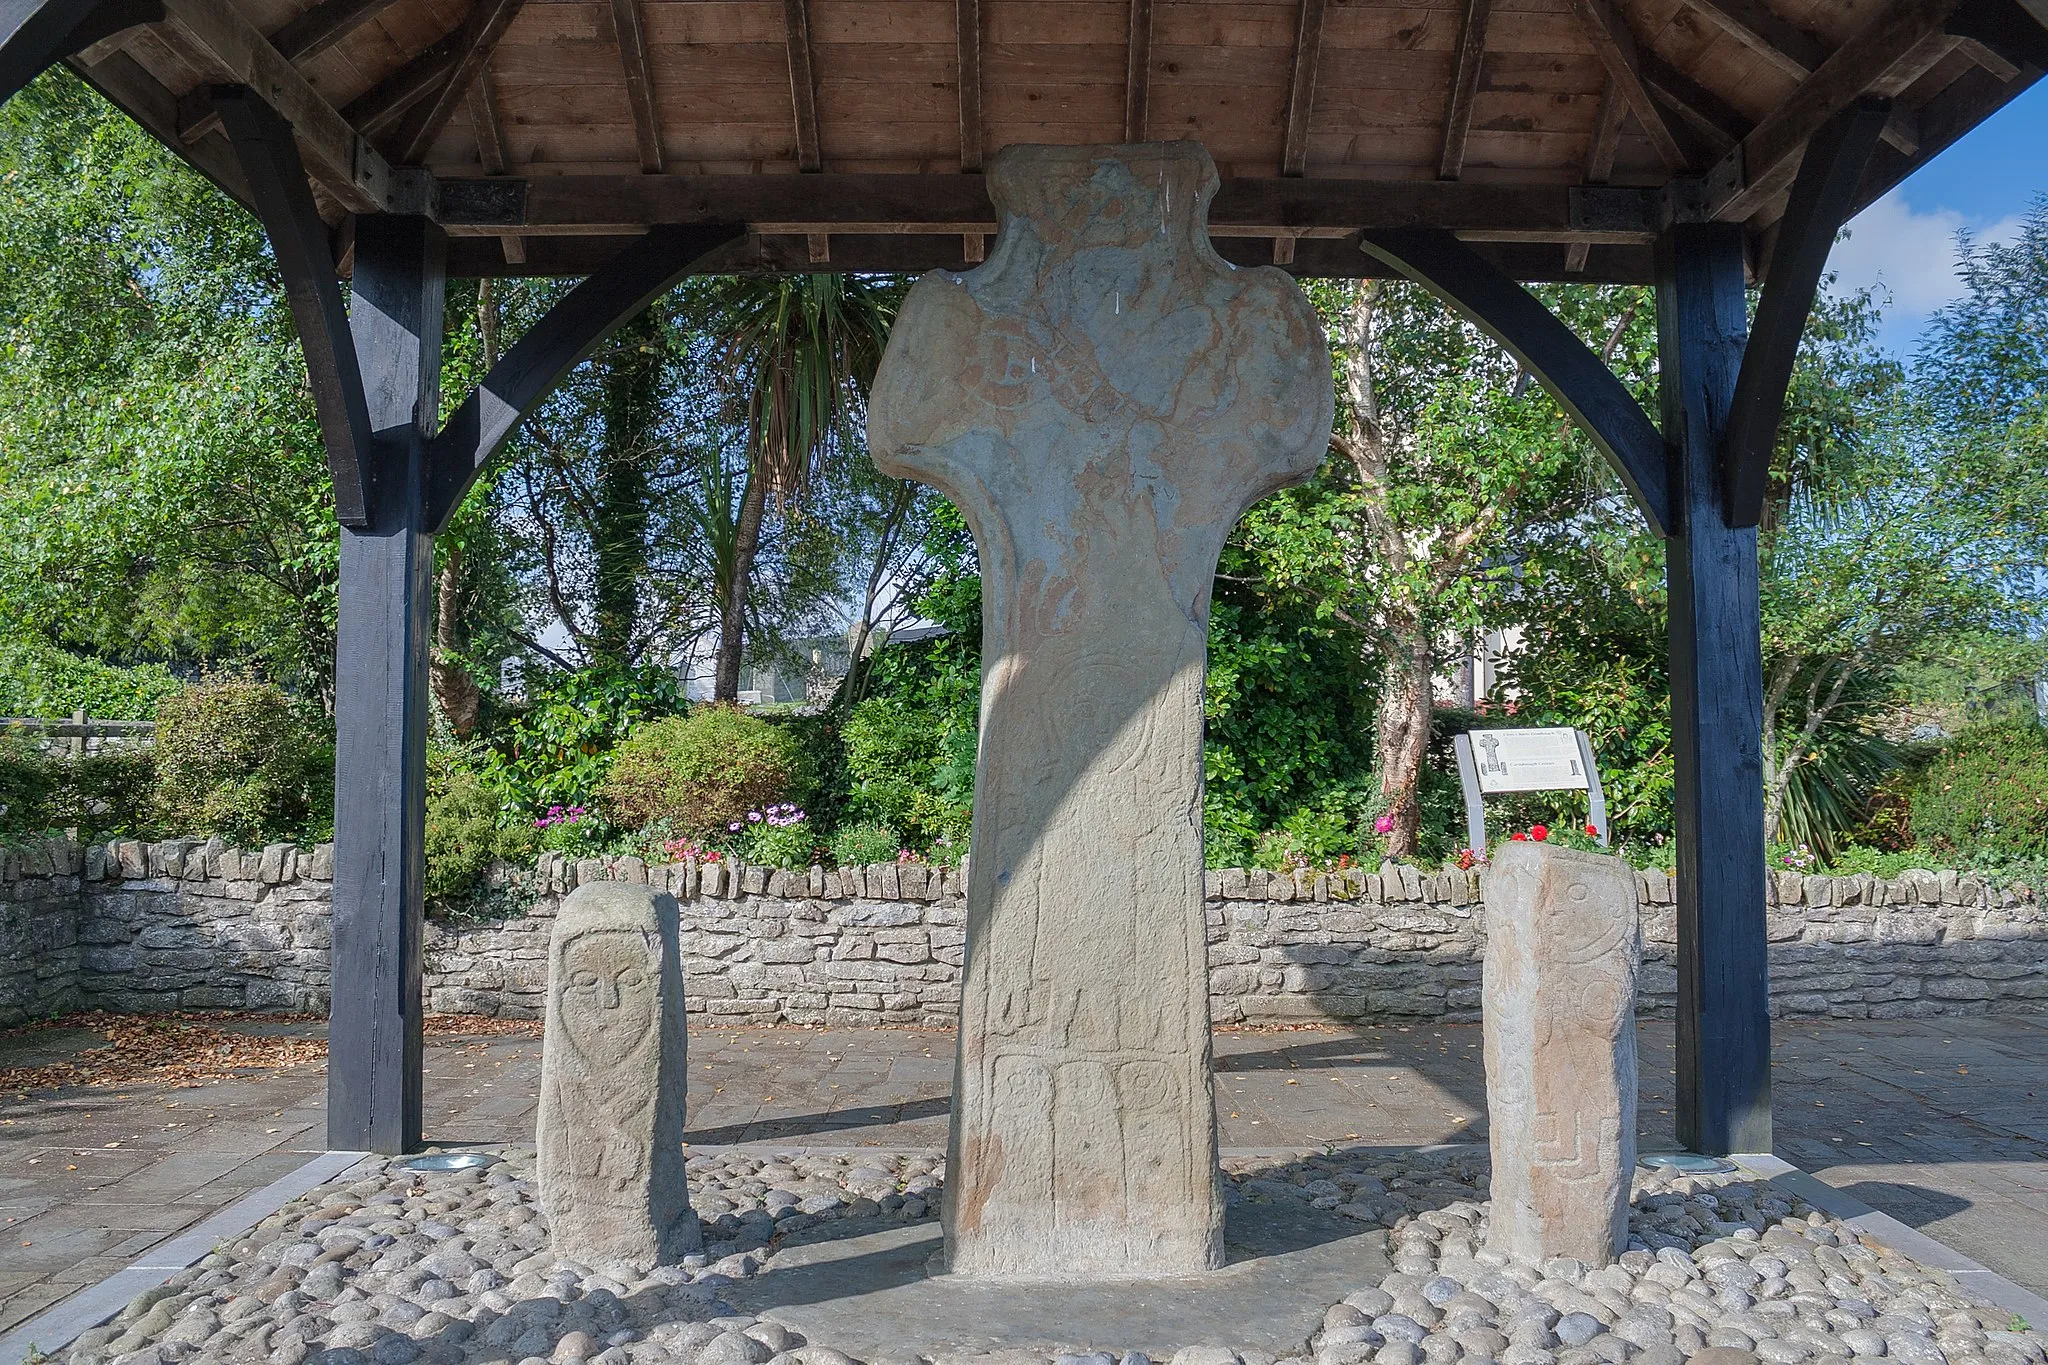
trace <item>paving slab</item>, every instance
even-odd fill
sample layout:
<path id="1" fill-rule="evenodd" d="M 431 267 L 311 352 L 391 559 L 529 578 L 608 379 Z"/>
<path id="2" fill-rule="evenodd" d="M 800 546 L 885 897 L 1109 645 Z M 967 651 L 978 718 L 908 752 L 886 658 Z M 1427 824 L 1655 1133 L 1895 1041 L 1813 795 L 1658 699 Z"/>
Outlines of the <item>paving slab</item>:
<path id="1" fill-rule="evenodd" d="M 1344 1219 L 1276 1205 L 1238 1204 L 1226 1210 L 1226 1267 L 1197 1276 L 1059 1284 L 946 1275 L 940 1260 L 942 1232 L 936 1221 L 896 1225 L 879 1220 L 847 1220 L 791 1237 L 777 1252 L 772 1273 L 723 1291 L 736 1307 L 780 1322 L 801 1334 L 865 1360 L 900 1354 L 903 1341 L 916 1341 L 925 1352 L 976 1353 L 1006 1349 L 1087 1350 L 1103 1347 L 1139 1350 L 1163 1361 L 1185 1346 L 1224 1341 L 1285 1356 L 1303 1353 L 1328 1304 L 1377 1281 L 1389 1270 L 1385 1233 Z"/>

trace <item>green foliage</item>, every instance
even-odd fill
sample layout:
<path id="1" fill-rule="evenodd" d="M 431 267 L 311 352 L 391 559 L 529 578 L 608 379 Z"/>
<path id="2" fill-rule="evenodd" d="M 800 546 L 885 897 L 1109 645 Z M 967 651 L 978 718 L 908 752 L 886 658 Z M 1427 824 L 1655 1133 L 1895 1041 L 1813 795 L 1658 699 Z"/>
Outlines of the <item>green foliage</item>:
<path id="1" fill-rule="evenodd" d="M 888 646 L 877 655 L 870 676 L 870 696 L 852 708 L 841 730 L 848 786 L 844 807 L 846 819 L 885 825 L 897 831 L 905 846 L 953 862 L 965 849 L 971 825 L 980 700 L 980 582 L 977 575 L 957 573 L 944 576 L 919 603 L 920 612 L 946 626 L 952 633 L 912 644 Z"/>
<path id="2" fill-rule="evenodd" d="M 328 836 L 333 816 L 333 740 L 319 715 L 272 684 L 241 675 L 214 675 L 165 698 L 157 708 L 155 746 L 155 817 L 166 833 L 202 837 L 214 835 L 245 846 L 285 840 L 317 841 Z"/>
<path id="3" fill-rule="evenodd" d="M 2048 733 L 2031 719 L 1987 724 L 1959 735 L 1926 767 L 1910 796 L 1911 826 L 1920 848 L 1952 860 L 1973 855 L 1989 861 L 2048 858 Z"/>
<path id="4" fill-rule="evenodd" d="M 519 812 L 507 811 L 502 797 L 485 780 L 467 751 L 457 746 L 437 746 L 429 750 L 425 846 L 427 898 L 434 901 L 460 901 L 475 894 L 492 862 L 521 862 L 531 859 L 539 847 L 532 823 Z"/>
<path id="5" fill-rule="evenodd" d="M 17 717 L 62 718 L 82 709 L 93 719 L 138 721 L 150 719 L 159 701 L 181 685 L 163 664 L 115 665 L 35 641 L 0 642 L 0 714 Z"/>
<path id="6" fill-rule="evenodd" d="M 688 835 L 725 834 L 734 822 L 744 823 L 748 812 L 802 794 L 808 782 L 803 750 L 796 738 L 783 728 L 729 706 L 704 705 L 684 715 L 637 726 L 616 751 L 600 792 L 607 817 L 624 829 L 661 823 Z"/>
<path id="7" fill-rule="evenodd" d="M 0 735 L 0 838 L 26 838 L 74 828 L 83 840 L 144 836 L 153 831 L 154 757 L 147 748 L 110 749 L 80 757 L 48 752 L 27 736 Z"/>
<path id="8" fill-rule="evenodd" d="M 56 765 L 46 757 L 38 744 L 24 737 L 0 734 L 0 837 L 19 839 L 39 835 L 55 827 L 53 800 L 60 786 Z"/>
<path id="9" fill-rule="evenodd" d="M 861 821 L 841 827 L 832 837 L 829 850 L 837 866 L 864 866 L 895 861 L 901 847 L 900 835 L 893 827 L 874 821 Z"/>
<path id="10" fill-rule="evenodd" d="M 538 814 L 550 807 L 593 803 L 611 768 L 614 748 L 635 726 L 680 714 L 685 706 L 680 685 L 671 671 L 656 667 L 622 670 L 603 667 L 529 675 L 526 704 L 495 731 L 484 770 L 489 781 L 509 807 Z"/>
<path id="11" fill-rule="evenodd" d="M 1372 698 L 1374 687 L 1355 633 L 1318 616 L 1312 604 L 1285 590 L 1224 583 L 1212 607 L 1205 700 L 1204 791 L 1205 858 L 1209 866 L 1280 863 L 1292 859 L 1319 864 L 1363 849 L 1362 828 L 1374 799 Z M 1224 575 L 1256 573 L 1256 555 L 1233 544 L 1224 556 Z M 1262 504 L 1252 516 L 1273 511 Z"/>
<path id="12" fill-rule="evenodd" d="M 727 846 L 747 863 L 785 869 L 804 868 L 816 861 L 821 850 L 817 832 L 810 824 L 804 812 L 787 802 L 761 809 L 749 810 L 736 831 L 728 827 L 726 834 Z"/>

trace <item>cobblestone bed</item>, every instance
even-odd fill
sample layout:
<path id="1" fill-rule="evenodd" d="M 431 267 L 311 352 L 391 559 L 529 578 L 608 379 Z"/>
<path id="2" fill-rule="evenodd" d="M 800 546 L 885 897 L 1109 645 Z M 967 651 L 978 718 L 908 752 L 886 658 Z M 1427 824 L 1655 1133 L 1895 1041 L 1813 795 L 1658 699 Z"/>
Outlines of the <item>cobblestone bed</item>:
<path id="1" fill-rule="evenodd" d="M 680 865 L 649 867 L 636 858 L 569 861 L 551 854 L 520 876 L 533 903 L 527 915 L 480 922 L 429 920 L 424 976 L 431 1010 L 535 1018 L 542 1010 L 546 941 L 559 898 L 580 881 L 608 877 L 659 884 L 681 898 L 690 1011 L 736 1022 L 951 1025 L 957 1014 L 965 919 L 962 871 L 890 864 L 835 871 Z M 0 1024 L 85 1006 L 139 1012 L 177 1007 L 324 1011 L 328 1000 L 332 848 L 237 850 L 216 843 L 127 841 L 87 848 L 61 842 L 0 851 Z M 1485 921 L 1476 873 L 1423 874 L 1402 866 L 1379 873 L 1287 877 L 1252 869 L 1205 874 L 1213 1015 L 1218 1022 L 1477 1020 Z M 1952 872 L 1914 872 L 1897 878 L 1773 876 L 1766 911 L 1775 1013 L 1785 1017 L 1896 1018 L 2048 1009 L 2048 915 L 2035 900 Z M 1675 913 L 1671 878 L 1654 871 L 1637 876 L 1645 949 L 1641 1013 L 1668 1018 L 1675 1004 Z"/>
<path id="2" fill-rule="evenodd" d="M 674 1267 L 578 1264 L 552 1255 L 534 1185 L 531 1149 L 511 1149 L 484 1171 L 419 1175 L 381 1164 L 310 1193 L 77 1339 L 69 1365 L 585 1365 L 855 1365 L 846 1352 L 733 1308 L 721 1295 L 741 1280 L 774 1276 L 782 1239 L 831 1218 L 914 1220 L 935 1216 L 945 1173 L 937 1153 L 834 1155 L 731 1152 L 691 1158 L 692 1201 L 705 1221 L 706 1252 Z M 1775 1187 L 1744 1175 L 1674 1176 L 1637 1172 L 1626 1255 L 1598 1269 L 1564 1258 L 1524 1265 L 1486 1248 L 1486 1158 L 1477 1148 L 1401 1153 L 1340 1150 L 1293 1160 L 1227 1161 L 1229 1200 L 1302 1204 L 1388 1231 L 1394 1270 L 1328 1306 L 1315 1332 L 1283 1356 L 1225 1340 L 1184 1346 L 1172 1365 L 1846 1365 L 1883 1358 L 1909 1365 L 2045 1365 L 2047 1338 L 2015 1317 Z M 978 1356 L 927 1355 L 911 1321 L 888 1363 L 908 1365 L 1152 1365 L 1123 1342 L 1093 1339 Z M 1047 1342 L 1060 1342 L 1056 1290 L 1048 1290 Z"/>

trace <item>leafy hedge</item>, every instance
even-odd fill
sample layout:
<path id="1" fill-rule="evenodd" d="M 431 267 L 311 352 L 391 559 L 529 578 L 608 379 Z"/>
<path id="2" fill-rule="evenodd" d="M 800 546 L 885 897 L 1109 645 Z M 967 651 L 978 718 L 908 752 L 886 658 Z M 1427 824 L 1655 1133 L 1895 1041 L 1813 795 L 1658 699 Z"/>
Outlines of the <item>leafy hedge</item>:
<path id="1" fill-rule="evenodd" d="M 1975 726 L 1952 741 L 1925 769 L 1909 795 L 1910 827 L 1915 842 L 1939 856 L 2002 860 L 2048 858 L 2048 730 L 2029 718 Z"/>
<path id="2" fill-rule="evenodd" d="M 638 726 L 614 751 L 609 773 L 600 790 L 605 811 L 614 824 L 629 831 L 657 825 L 681 835 L 702 836 L 724 831 L 730 823 L 745 822 L 749 812 L 802 795 L 808 779 L 804 752 L 796 739 L 781 727 L 728 706 L 705 705 L 685 715 Z"/>
<path id="3" fill-rule="evenodd" d="M 155 819 L 165 834 L 220 837 L 245 847 L 281 840 L 317 841 L 330 837 L 333 819 L 333 742 L 327 722 L 314 708 L 291 697 L 272 684 L 244 676 L 215 675 L 166 697 L 158 706 L 155 742 Z"/>
<path id="4" fill-rule="evenodd" d="M 113 665 L 36 641 L 0 642 L 0 715 L 17 717 L 62 718 L 81 710 L 96 719 L 138 721 L 151 719 L 159 702 L 180 688 L 180 681 L 162 664 Z"/>

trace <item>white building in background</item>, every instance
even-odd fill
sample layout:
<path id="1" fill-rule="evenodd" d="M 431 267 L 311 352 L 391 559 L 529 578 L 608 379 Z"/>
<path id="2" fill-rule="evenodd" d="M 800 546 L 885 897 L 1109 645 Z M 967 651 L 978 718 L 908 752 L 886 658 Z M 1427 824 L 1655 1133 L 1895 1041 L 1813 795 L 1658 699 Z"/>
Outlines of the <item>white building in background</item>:
<path id="1" fill-rule="evenodd" d="M 1433 681 L 1433 696 L 1438 705 L 1474 709 L 1482 702 L 1513 700 L 1511 691 L 1504 689 L 1500 674 L 1500 664 L 1523 644 L 1523 627 L 1513 626 L 1505 629 L 1480 632 L 1462 642 L 1452 640 L 1440 656 L 1443 662 Z"/>

